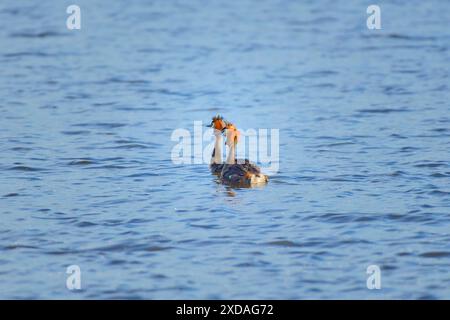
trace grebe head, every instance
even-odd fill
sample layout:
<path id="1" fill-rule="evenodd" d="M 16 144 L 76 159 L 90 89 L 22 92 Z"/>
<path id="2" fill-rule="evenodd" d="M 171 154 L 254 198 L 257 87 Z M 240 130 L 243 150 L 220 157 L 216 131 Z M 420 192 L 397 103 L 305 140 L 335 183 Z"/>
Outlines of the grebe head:
<path id="1" fill-rule="evenodd" d="M 226 129 L 227 123 L 223 118 L 222 116 L 218 115 L 213 117 L 211 122 L 209 126 L 208 124 L 207 127 L 211 127 L 222 132 Z"/>
<path id="2" fill-rule="evenodd" d="M 237 144 L 239 142 L 240 134 L 239 130 L 231 123 L 227 123 L 226 128 L 226 138 L 227 136 L 226 143 L 229 147 L 230 146 Z"/>

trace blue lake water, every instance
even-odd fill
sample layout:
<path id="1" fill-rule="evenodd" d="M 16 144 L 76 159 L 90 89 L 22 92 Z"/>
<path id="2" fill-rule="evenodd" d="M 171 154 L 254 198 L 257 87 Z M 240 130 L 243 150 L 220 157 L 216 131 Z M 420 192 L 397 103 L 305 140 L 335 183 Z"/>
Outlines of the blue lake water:
<path id="1" fill-rule="evenodd" d="M 367 30 L 367 1 L 84 1 L 5 1 L 0 2 L 0 284 L 0 298 L 61 299 L 243 299 L 359 298 L 364 299 L 450 299 L 450 1 L 376 1 L 381 8 L 382 30 Z M 242 128 L 274 128 L 280 131 L 280 168 L 265 188 L 231 189 L 215 182 L 206 164 L 176 165 L 171 160 L 171 134 L 177 127 L 192 130 L 194 121 L 207 121 L 219 112 Z M 81 267 L 82 291 L 71 291 L 66 288 L 66 269 L 70 264 Z M 81 30 L 66 29 L 66 7 L 74 2 L 81 7 Z M 368 265 L 380 266 L 382 289 L 370 291 L 366 285 Z"/>

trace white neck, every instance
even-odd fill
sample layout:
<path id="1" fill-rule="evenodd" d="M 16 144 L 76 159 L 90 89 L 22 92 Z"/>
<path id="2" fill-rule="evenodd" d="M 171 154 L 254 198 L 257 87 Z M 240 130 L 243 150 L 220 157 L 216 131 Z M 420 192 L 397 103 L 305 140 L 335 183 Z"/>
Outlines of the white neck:
<path id="1" fill-rule="evenodd" d="M 235 150 L 236 144 L 234 143 L 233 142 L 229 148 L 229 151 L 228 156 L 226 162 L 228 164 L 235 164 Z"/>
<path id="2" fill-rule="evenodd" d="M 216 138 L 214 147 L 215 151 L 214 150 L 214 155 L 211 159 L 211 163 L 220 164 L 222 163 L 222 135 L 217 135 Z"/>

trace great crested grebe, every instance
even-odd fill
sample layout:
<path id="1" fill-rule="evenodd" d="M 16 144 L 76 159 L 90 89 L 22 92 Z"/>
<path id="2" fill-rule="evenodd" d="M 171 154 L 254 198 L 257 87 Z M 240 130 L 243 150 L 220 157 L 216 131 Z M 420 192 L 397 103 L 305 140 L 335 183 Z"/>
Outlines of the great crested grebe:
<path id="1" fill-rule="evenodd" d="M 214 128 L 214 134 L 216 138 L 214 148 L 212 154 L 210 165 L 210 169 L 213 174 L 220 175 L 223 167 L 222 154 L 222 134 L 226 127 L 226 123 L 222 116 L 218 115 L 213 117 L 211 123 L 208 127 Z"/>
<path id="2" fill-rule="evenodd" d="M 239 140 L 240 132 L 230 123 L 226 123 L 226 144 L 229 148 L 229 151 L 226 162 L 223 166 L 220 176 L 221 181 L 224 183 L 235 186 L 247 187 L 253 185 L 268 183 L 268 176 L 261 173 L 260 168 L 246 159 L 244 160 L 236 160 L 235 153 L 236 155 L 236 146 Z"/>

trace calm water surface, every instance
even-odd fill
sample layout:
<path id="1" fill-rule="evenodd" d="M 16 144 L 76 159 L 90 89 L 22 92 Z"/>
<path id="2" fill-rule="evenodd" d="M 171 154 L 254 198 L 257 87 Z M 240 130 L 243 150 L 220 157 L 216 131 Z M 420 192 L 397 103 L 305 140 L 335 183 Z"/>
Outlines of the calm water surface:
<path id="1" fill-rule="evenodd" d="M 82 11 L 82 30 L 66 30 L 66 7 L 74 1 L 4 1 L 0 3 L 0 215 L 0 298 L 69 298 L 228 299 L 247 298 L 295 299 L 310 298 L 417 299 L 450 298 L 450 27 L 450 1 L 377 1 L 382 9 L 382 30 L 366 29 L 367 1 L 76 1 Z M 280 130 L 280 170 L 263 189 L 230 189 L 215 182 L 206 165 L 176 165 L 171 162 L 172 131 L 177 128 L 193 129 L 193 121 L 206 121 L 219 112 L 243 128 L 276 128 Z M 82 290 L 74 293 L 66 289 L 66 266 L 78 264 L 82 271 Z M 366 289 L 366 268 L 375 263 L 382 270 L 382 290 Z"/>

